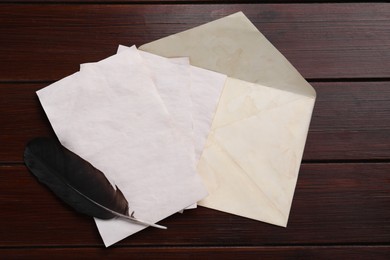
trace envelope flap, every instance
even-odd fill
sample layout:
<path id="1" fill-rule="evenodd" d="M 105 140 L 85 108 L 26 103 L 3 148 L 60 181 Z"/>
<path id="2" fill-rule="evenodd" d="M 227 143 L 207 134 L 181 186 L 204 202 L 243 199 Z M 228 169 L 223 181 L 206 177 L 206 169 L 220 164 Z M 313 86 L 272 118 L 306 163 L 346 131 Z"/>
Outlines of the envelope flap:
<path id="1" fill-rule="evenodd" d="M 315 97 L 315 91 L 310 85 L 276 48 L 264 37 L 242 12 L 239 12 L 234 14 L 180 33 L 175 34 L 141 46 L 140 49 L 163 56 L 168 57 L 189 56 L 192 65 L 226 74 L 230 77 L 236 78 L 250 82 L 288 91 L 307 96 Z"/>

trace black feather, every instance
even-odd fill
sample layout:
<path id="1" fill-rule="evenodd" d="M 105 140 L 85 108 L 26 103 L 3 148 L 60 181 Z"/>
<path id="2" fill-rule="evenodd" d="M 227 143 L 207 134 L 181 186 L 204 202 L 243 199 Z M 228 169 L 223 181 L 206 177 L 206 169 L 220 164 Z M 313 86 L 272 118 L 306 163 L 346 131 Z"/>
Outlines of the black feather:
<path id="1" fill-rule="evenodd" d="M 94 167 L 88 162 L 64 147 L 57 141 L 47 138 L 36 138 L 29 142 L 26 147 L 24 154 L 24 160 L 26 165 L 39 181 L 45 184 L 58 196 L 65 202 L 78 211 L 87 215 L 103 219 L 109 219 L 115 217 L 115 215 L 101 207 L 102 206 L 124 215 L 128 215 L 128 203 L 122 193 L 119 189 L 114 189 L 103 173 Z M 95 204 L 91 200 L 96 202 Z"/>
<path id="2" fill-rule="evenodd" d="M 46 185 L 59 197 L 65 202 L 78 211 L 93 217 L 104 219 L 110 219 L 117 216 L 126 218 L 144 225 L 149 225 L 160 228 L 166 228 L 158 225 L 147 223 L 133 217 L 133 213 L 129 216 L 128 202 L 122 193 L 116 186 L 116 190 L 107 179 L 104 174 L 78 155 L 65 148 L 56 140 L 48 138 L 35 138 L 27 144 L 24 154 L 24 160 L 26 165 L 32 173 L 38 180 Z"/>

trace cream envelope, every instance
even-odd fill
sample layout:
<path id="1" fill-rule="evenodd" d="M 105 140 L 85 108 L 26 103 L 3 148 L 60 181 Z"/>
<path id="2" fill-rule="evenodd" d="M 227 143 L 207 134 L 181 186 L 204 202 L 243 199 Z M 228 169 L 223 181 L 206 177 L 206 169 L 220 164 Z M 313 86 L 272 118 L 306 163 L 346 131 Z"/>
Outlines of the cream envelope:
<path id="1" fill-rule="evenodd" d="M 281 226 L 287 226 L 288 219 L 315 99 L 315 91 L 286 59 L 256 28 L 243 13 L 239 12 L 223 18 L 142 46 L 139 49 L 167 57 L 189 56 L 192 65 L 223 73 L 228 75 L 207 142 L 198 165 L 198 171 L 209 190 L 209 196 L 199 202 L 199 205 L 262 221 Z"/>

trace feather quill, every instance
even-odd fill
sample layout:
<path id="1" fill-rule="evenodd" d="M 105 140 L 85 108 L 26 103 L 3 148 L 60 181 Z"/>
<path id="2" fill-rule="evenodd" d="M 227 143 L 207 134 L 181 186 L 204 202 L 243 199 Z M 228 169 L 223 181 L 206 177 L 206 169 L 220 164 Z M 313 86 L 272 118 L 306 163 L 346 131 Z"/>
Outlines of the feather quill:
<path id="1" fill-rule="evenodd" d="M 118 187 L 114 188 L 102 172 L 76 154 L 62 146 L 58 141 L 53 139 L 40 137 L 32 140 L 27 144 L 24 153 L 24 160 L 31 173 L 37 177 L 39 181 L 46 185 L 59 197 L 65 202 L 76 210 L 90 216 L 102 219 L 111 219 L 115 217 L 121 217 L 139 224 L 165 229 L 166 227 L 144 221 L 134 217 L 134 212 L 129 216 L 128 202 Z"/>

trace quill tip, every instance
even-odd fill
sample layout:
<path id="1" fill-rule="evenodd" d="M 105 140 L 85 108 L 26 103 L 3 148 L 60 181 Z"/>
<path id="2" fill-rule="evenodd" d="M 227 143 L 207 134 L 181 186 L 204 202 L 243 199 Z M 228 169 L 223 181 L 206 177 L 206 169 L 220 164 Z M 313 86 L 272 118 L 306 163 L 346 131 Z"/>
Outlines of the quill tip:
<path id="1" fill-rule="evenodd" d="M 151 224 L 150 226 L 161 229 L 167 229 L 167 227 L 161 225 L 155 224 Z"/>

